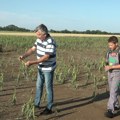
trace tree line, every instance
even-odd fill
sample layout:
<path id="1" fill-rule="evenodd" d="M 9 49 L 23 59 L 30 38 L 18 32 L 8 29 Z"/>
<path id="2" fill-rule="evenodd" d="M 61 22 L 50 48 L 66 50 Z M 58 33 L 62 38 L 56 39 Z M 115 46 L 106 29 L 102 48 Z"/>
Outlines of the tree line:
<path id="1" fill-rule="evenodd" d="M 64 30 L 58 30 L 60 31 L 51 29 L 50 28 L 49 32 L 54 33 L 68 33 L 81 34 L 116 34 L 120 35 L 120 33 L 112 33 L 104 31 L 98 30 L 93 30 L 79 31 L 75 30 L 71 31 L 66 29 Z M 0 31 L 14 31 L 27 32 L 32 32 L 35 30 L 30 30 L 25 28 L 21 28 L 14 25 L 7 25 L 9 26 L 1 27 L 0 26 Z"/>
<path id="2" fill-rule="evenodd" d="M 66 29 L 64 30 L 58 31 L 51 29 L 50 32 L 55 33 L 69 33 L 82 34 L 115 34 L 120 35 L 120 33 L 114 33 L 103 31 L 97 30 L 93 30 L 79 31 L 75 31 L 77 30 L 70 31 Z"/>
<path id="3" fill-rule="evenodd" d="M 26 32 L 30 32 L 31 30 L 25 28 L 21 28 L 14 25 L 7 25 L 9 26 L 1 27 L 0 26 L 0 31 L 15 31 Z"/>

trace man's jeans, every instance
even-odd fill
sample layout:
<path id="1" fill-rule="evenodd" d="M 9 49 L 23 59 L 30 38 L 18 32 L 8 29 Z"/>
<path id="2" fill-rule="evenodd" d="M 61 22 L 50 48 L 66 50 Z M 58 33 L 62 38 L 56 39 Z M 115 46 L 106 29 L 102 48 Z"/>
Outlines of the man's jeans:
<path id="1" fill-rule="evenodd" d="M 36 91 L 35 102 L 35 106 L 39 106 L 41 102 L 41 97 L 42 97 L 44 82 L 46 86 L 47 98 L 47 107 L 48 109 L 52 109 L 53 103 L 53 82 L 54 70 L 49 72 L 45 72 L 38 69 L 38 75 L 36 85 Z"/>

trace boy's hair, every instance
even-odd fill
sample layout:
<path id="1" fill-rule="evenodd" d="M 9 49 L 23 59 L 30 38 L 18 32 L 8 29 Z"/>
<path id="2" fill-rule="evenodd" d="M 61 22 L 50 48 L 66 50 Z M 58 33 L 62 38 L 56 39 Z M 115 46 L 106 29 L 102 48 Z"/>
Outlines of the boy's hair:
<path id="1" fill-rule="evenodd" d="M 118 43 L 118 38 L 116 36 L 112 36 L 108 39 L 108 43 L 112 42 L 113 43 L 115 44 Z"/>

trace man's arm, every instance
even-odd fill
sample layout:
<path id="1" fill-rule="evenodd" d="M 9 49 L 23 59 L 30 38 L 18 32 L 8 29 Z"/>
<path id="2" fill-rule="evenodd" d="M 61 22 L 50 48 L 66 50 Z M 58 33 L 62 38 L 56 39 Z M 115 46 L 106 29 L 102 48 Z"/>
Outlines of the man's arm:
<path id="1" fill-rule="evenodd" d="M 29 56 L 36 51 L 36 47 L 34 46 L 31 48 L 25 53 L 21 56 L 20 55 L 19 59 L 22 60 Z"/>
<path id="2" fill-rule="evenodd" d="M 49 59 L 50 55 L 49 54 L 45 54 L 45 55 L 38 59 L 36 59 L 38 60 L 28 61 L 24 64 L 28 67 L 31 65 L 36 64 L 38 64 L 45 61 Z"/>

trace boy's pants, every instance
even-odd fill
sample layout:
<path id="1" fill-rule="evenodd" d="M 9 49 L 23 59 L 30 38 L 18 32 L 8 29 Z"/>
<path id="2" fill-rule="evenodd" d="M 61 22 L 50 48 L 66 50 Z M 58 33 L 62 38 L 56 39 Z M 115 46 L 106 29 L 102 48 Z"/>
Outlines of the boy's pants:
<path id="1" fill-rule="evenodd" d="M 114 111 L 114 107 L 119 107 L 118 95 L 119 95 L 120 80 L 120 71 L 115 71 L 111 72 L 108 72 L 108 82 L 109 86 L 110 96 L 108 102 L 107 109 L 112 109 L 110 110 Z"/>

